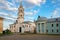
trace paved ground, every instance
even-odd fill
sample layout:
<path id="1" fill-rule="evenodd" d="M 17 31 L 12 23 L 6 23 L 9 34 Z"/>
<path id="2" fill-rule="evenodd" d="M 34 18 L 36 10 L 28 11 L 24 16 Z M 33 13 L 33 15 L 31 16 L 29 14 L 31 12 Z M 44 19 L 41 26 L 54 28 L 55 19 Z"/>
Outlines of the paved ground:
<path id="1" fill-rule="evenodd" d="M 0 40 L 60 40 L 60 36 L 56 36 L 44 35 L 35 35 L 31 34 L 33 35 L 14 35 L 2 36 L 1 35 Z"/>

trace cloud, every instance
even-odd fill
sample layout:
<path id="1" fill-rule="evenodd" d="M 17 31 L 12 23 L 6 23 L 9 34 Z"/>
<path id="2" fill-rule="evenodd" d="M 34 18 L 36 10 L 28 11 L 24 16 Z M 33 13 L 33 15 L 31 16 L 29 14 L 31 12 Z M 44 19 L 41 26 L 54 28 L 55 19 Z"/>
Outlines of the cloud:
<path id="1" fill-rule="evenodd" d="M 9 29 L 5 27 L 4 26 L 3 30 Z"/>
<path id="2" fill-rule="evenodd" d="M 57 2 L 54 0 L 50 1 L 54 4 Z"/>
<path id="3" fill-rule="evenodd" d="M 0 6 L 0 9 L 3 9 L 11 11 L 17 11 L 19 9 L 15 7 L 13 3 L 9 2 L 5 0 L 1 0 L 0 3 L 4 5 L 2 6 Z M 14 7 L 12 7 L 13 5 Z"/>
<path id="4" fill-rule="evenodd" d="M 60 8 L 56 8 L 53 12 L 53 17 L 60 17 Z"/>
<path id="5" fill-rule="evenodd" d="M 33 13 L 36 14 L 37 14 L 39 10 L 34 10 Z"/>
<path id="6" fill-rule="evenodd" d="M 28 21 L 32 21 L 33 23 L 34 17 L 33 16 L 37 14 L 39 10 L 31 10 L 27 12 L 25 10 L 25 19 L 23 20 L 27 21 L 30 20 Z M 27 20 L 27 19 L 28 19 L 28 20 Z"/>
<path id="7" fill-rule="evenodd" d="M 28 20 L 27 19 L 31 20 L 35 19 L 33 18 L 35 17 L 29 16 L 27 17 L 26 18 L 27 22 Z"/>
<path id="8" fill-rule="evenodd" d="M 7 19 L 12 20 L 16 20 L 17 18 L 17 17 L 11 14 L 3 13 L 5 12 L 0 12 L 0 16 Z"/>
<path id="9" fill-rule="evenodd" d="M 28 12 L 25 11 L 25 15 L 28 16 L 32 16 L 38 13 L 39 10 L 31 10 Z"/>
<path id="10" fill-rule="evenodd" d="M 59 11 L 55 10 L 54 9 L 53 16 L 57 16 L 56 15 L 58 12 Z"/>
<path id="11" fill-rule="evenodd" d="M 7 16 L 9 14 L 3 13 L 5 12 L 0 12 L 0 15 L 6 15 Z"/>
<path id="12" fill-rule="evenodd" d="M 45 0 L 24 0 L 32 4 L 34 4 L 38 6 L 42 5 L 41 4 L 41 3 L 45 3 L 47 1 Z"/>
<path id="13" fill-rule="evenodd" d="M 24 8 L 32 8 L 36 6 L 40 7 L 41 5 L 46 3 L 46 0 L 22 0 L 22 5 L 23 3 Z M 19 2 L 19 0 L 15 0 L 18 2 Z"/>
<path id="14" fill-rule="evenodd" d="M 55 1 L 57 0 L 53 0 L 51 1 L 55 9 L 52 14 L 53 17 L 60 17 L 60 0 Z"/>
<path id="15" fill-rule="evenodd" d="M 31 17 L 27 17 L 28 19 L 33 20 L 35 18 Z"/>
<path id="16" fill-rule="evenodd" d="M 16 0 L 16 2 L 20 2 L 20 0 Z"/>
<path id="17" fill-rule="evenodd" d="M 14 23 L 15 22 L 11 21 L 4 19 L 3 24 L 3 30 L 9 29 L 11 27 L 9 25 Z"/>
<path id="18" fill-rule="evenodd" d="M 33 15 L 33 12 L 25 12 L 26 17 L 27 16 L 29 16 Z"/>
<path id="19" fill-rule="evenodd" d="M 23 3 L 24 8 L 27 9 L 31 9 L 35 7 L 39 7 L 40 8 L 42 4 L 45 4 L 46 2 L 46 0 L 24 0 Z"/>
<path id="20" fill-rule="evenodd" d="M 0 9 L 3 9 L 15 12 L 18 11 L 18 7 L 17 9 L 15 2 L 20 2 L 20 0 L 10 0 L 13 2 L 9 2 L 6 0 L 0 0 L 0 3 L 4 4 L 2 5 L 4 6 L 0 6 Z M 23 1 L 25 8 L 29 8 L 30 6 L 30 8 L 34 6 L 39 6 L 47 1 L 45 0 L 23 0 Z M 13 7 L 12 8 L 12 6 L 13 6 Z"/>
<path id="21" fill-rule="evenodd" d="M 60 7 L 60 0 L 55 1 L 57 0 L 52 0 L 51 2 L 55 8 L 58 7 Z"/>

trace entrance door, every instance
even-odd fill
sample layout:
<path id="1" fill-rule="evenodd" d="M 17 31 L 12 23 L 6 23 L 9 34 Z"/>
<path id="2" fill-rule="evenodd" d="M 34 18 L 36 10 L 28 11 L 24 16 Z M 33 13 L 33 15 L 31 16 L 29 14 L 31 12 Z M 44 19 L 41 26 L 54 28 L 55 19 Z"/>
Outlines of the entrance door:
<path id="1" fill-rule="evenodd" d="M 21 27 L 19 27 L 19 32 L 21 32 Z"/>

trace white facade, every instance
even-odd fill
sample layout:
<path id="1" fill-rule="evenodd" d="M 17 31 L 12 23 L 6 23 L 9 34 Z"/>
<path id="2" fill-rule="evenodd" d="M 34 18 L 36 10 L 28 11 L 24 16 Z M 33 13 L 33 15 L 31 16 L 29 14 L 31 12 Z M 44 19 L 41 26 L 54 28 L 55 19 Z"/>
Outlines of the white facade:
<path id="1" fill-rule="evenodd" d="M 34 33 L 35 27 L 35 23 L 31 22 L 32 23 L 25 23 L 12 25 L 10 28 L 11 32 L 17 32 L 24 33 L 29 32 L 30 33 Z M 20 30 L 20 28 L 21 28 L 21 29 Z"/>
<path id="2" fill-rule="evenodd" d="M 18 9 L 18 17 L 16 21 L 13 25 L 10 25 L 10 28 L 11 32 L 21 32 L 19 33 L 29 32 L 33 33 L 35 29 L 35 23 L 33 22 L 28 21 L 24 21 L 24 9 L 22 5 L 22 1 L 20 4 L 20 7 Z"/>
<path id="3" fill-rule="evenodd" d="M 59 18 L 55 18 L 47 19 L 46 17 L 42 17 L 38 16 L 38 18 L 36 22 L 36 32 L 42 34 L 60 34 L 60 16 Z"/>
<path id="4" fill-rule="evenodd" d="M 36 32 L 42 34 L 46 34 L 46 25 L 47 19 L 44 17 L 42 17 L 38 16 L 38 18 L 36 22 Z"/>
<path id="5" fill-rule="evenodd" d="M 36 23 L 36 31 L 37 33 L 41 33 L 41 34 L 46 33 L 46 22 L 38 22 Z M 44 28 L 43 28 L 42 24 L 44 24 Z M 38 25 L 39 23 L 40 25 Z M 38 30 L 40 30 L 39 32 Z M 39 27 L 38 27 L 39 26 Z M 39 29 L 38 29 L 39 28 Z M 44 31 L 44 32 L 43 32 Z"/>

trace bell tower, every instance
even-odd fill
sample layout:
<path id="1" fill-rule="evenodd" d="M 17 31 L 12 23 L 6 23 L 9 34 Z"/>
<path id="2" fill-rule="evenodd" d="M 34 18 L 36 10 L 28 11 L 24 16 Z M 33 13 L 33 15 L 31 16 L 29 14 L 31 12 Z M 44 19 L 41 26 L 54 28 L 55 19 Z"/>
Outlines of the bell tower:
<path id="1" fill-rule="evenodd" d="M 20 0 L 20 5 L 18 9 L 18 23 L 20 23 L 24 22 L 24 9 L 22 5 L 22 0 Z"/>

